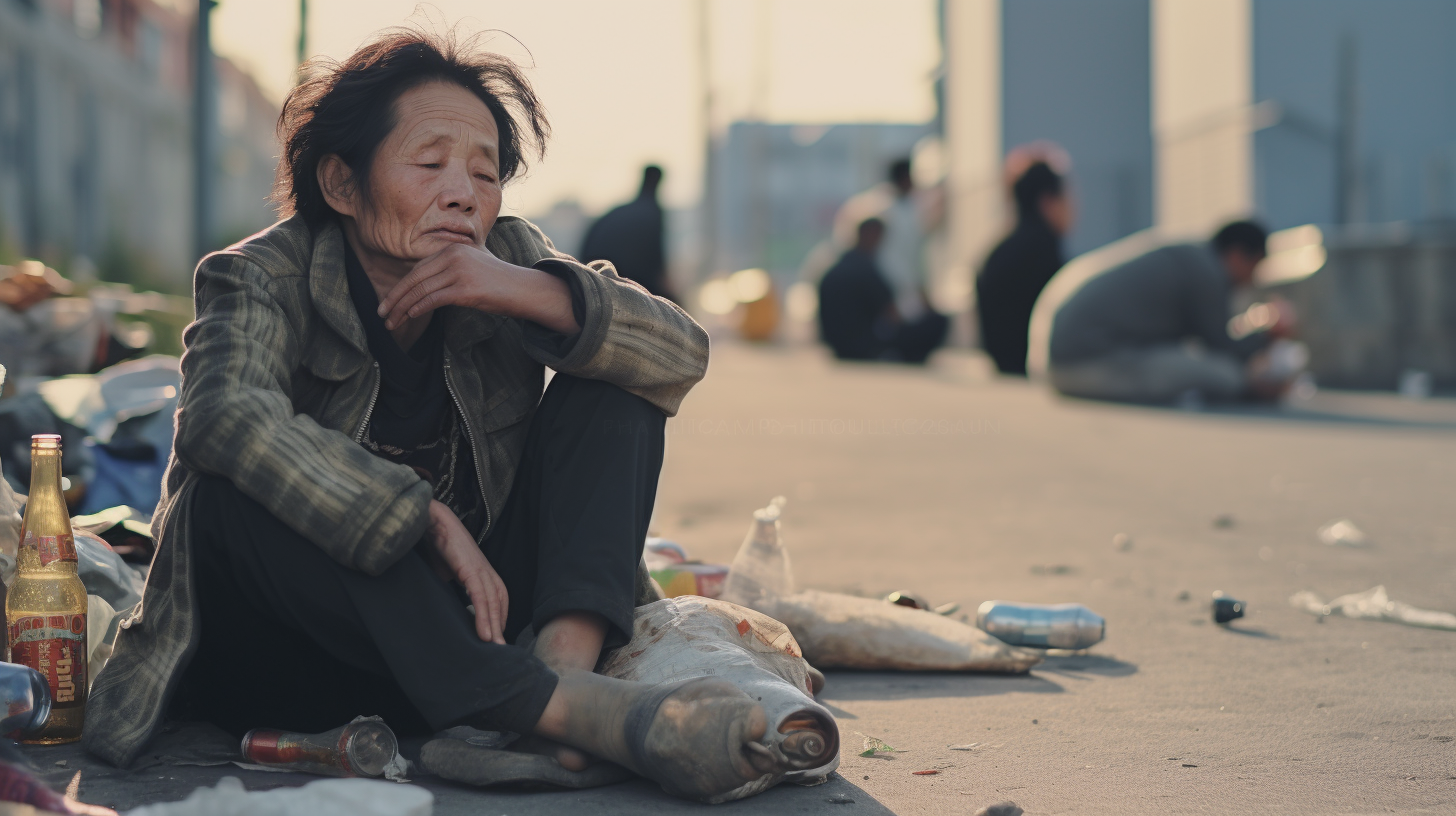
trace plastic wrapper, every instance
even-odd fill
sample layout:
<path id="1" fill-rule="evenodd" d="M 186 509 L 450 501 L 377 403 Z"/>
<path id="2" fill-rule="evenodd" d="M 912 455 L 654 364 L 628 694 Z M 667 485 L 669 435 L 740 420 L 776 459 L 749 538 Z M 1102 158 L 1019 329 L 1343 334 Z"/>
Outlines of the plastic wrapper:
<path id="1" fill-rule="evenodd" d="M 692 595 L 716 599 L 722 595 L 729 568 L 724 565 L 693 563 L 689 562 L 668 565 L 660 569 L 650 570 L 650 574 L 662 589 L 664 597 L 669 598 Z"/>
<path id="2" fill-rule="evenodd" d="M 89 594 L 101 597 L 116 611 L 128 611 L 141 601 L 145 583 L 139 574 L 134 570 L 100 538 L 90 533 L 74 528 L 73 536 L 78 558 L 78 573 Z"/>
<path id="3" fill-rule="evenodd" d="M 1035 652 L 1009 645 L 976 628 L 926 610 L 913 609 L 880 600 L 812 590 L 796 591 L 790 558 L 778 532 L 782 499 L 755 513 L 753 525 L 731 568 L 722 599 L 762 612 L 786 625 L 802 647 L 804 657 L 818 669 L 843 668 L 874 670 L 1024 672 L 1042 660 Z"/>
<path id="4" fill-rule="evenodd" d="M 637 609 L 632 640 L 606 657 L 599 673 L 620 679 L 657 684 L 709 676 L 727 680 L 762 703 L 769 725 L 763 744 L 774 757 L 776 770 L 724 796 L 718 801 L 728 801 L 756 794 L 782 782 L 815 783 L 834 771 L 839 763 L 839 732 L 832 714 L 810 696 L 822 678 L 805 660 L 793 635 L 783 624 L 757 612 L 717 600 L 689 596 L 655 602 Z"/>
<path id="5" fill-rule="evenodd" d="M 1295 607 L 1319 616 L 1339 615 L 1350 618 L 1393 622 L 1417 627 L 1451 631 L 1456 631 L 1456 615 L 1450 612 L 1422 609 L 1403 602 L 1390 600 L 1385 587 L 1380 585 L 1363 592 L 1347 594 L 1326 602 L 1312 592 L 1301 591 L 1290 598 L 1290 603 Z"/>
<path id="6" fill-rule="evenodd" d="M 420 787 L 357 778 L 320 780 L 301 786 L 249 792 L 236 777 L 224 777 L 214 788 L 197 788 L 183 801 L 147 805 L 127 812 L 127 816 L 238 816 L 257 814 L 271 816 L 432 816 L 434 799 L 430 792 Z"/>

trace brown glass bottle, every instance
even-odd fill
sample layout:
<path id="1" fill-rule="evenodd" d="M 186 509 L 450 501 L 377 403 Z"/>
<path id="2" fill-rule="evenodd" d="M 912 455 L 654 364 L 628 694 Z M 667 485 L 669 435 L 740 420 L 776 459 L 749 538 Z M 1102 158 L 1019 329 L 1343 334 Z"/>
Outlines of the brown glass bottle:
<path id="1" fill-rule="evenodd" d="M 61 436 L 43 433 L 32 437 L 32 470 L 30 490 L 22 522 L 15 580 L 9 590 L 5 604 L 9 661 L 36 669 L 47 680 L 52 698 L 51 712 L 45 726 L 23 740 L 30 743 L 51 744 L 77 741 L 81 735 L 88 689 L 87 593 L 78 575 L 78 562 L 69 515 L 61 484 Z"/>

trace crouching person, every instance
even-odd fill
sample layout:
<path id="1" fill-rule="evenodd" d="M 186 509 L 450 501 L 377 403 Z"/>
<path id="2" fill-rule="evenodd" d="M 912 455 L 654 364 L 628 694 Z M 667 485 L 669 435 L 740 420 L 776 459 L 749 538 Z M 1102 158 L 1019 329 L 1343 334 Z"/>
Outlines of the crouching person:
<path id="1" fill-rule="evenodd" d="M 252 238 L 201 260 L 195 282 L 197 321 L 188 328 L 175 444 L 155 525 L 159 541 L 140 620 L 120 635 L 115 655 L 95 684 L 85 730 L 86 749 L 119 766 L 132 762 L 166 718 L 208 720 L 238 735 L 259 725 L 315 733 L 373 713 L 406 735 L 461 725 L 526 734 L 525 744 L 576 770 L 601 757 L 697 794 L 736 788 L 755 775 L 739 747 L 763 735 L 763 712 L 744 693 L 715 680 L 655 688 L 592 674 L 603 649 L 622 644 L 632 633 L 634 581 L 663 458 L 665 420 L 705 372 L 709 340 L 680 308 L 619 277 L 610 266 L 587 267 L 556 251 L 532 224 L 500 214 L 502 188 L 549 129 L 533 92 L 512 62 L 426 35 L 394 32 L 299 85 L 284 105 L 279 199 L 291 216 Z M 545 366 L 559 372 L 542 394 Z"/>
<path id="2" fill-rule="evenodd" d="M 1293 313 L 1280 303 L 1271 308 L 1279 317 L 1261 329 L 1236 339 L 1229 334 L 1230 306 L 1234 289 L 1252 286 L 1256 268 L 1266 255 L 1266 231 L 1257 223 L 1242 221 L 1226 225 L 1206 244 L 1170 244 L 1112 267 L 1088 279 L 1060 305 L 1053 320 L 1049 345 L 1049 378 L 1055 390 L 1073 397 L 1141 403 L 1270 400 L 1282 395 L 1294 373 L 1273 374 L 1265 351 L 1273 340 L 1293 336 Z"/>

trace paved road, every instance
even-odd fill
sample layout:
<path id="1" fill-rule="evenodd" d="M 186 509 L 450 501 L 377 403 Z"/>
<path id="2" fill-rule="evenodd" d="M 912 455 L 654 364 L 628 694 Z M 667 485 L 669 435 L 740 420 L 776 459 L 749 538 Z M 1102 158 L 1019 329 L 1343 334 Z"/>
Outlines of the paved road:
<path id="1" fill-rule="evenodd" d="M 748 527 L 749 513 L 777 493 L 789 497 L 784 526 L 801 586 L 874 593 L 903 588 L 971 608 L 988 598 L 1086 603 L 1108 619 L 1108 639 L 1085 656 L 1055 658 L 1025 677 L 832 673 L 823 697 L 838 715 L 846 749 L 840 777 L 821 787 L 782 789 L 717 810 L 724 813 L 965 814 L 996 800 L 1013 799 L 1031 814 L 1332 813 L 1448 813 L 1456 810 L 1456 634 L 1336 618 L 1322 622 L 1287 605 L 1290 593 L 1307 588 L 1326 597 L 1385 584 L 1395 600 L 1456 611 L 1456 406 L 1442 399 L 1414 404 L 1383 396 L 1321 394 L 1295 411 L 1187 413 L 1056 400 L 1032 385 L 993 380 L 978 357 L 951 353 L 925 371 L 831 364 L 812 350 L 753 349 L 724 345 L 716 349 L 711 372 L 672 424 L 656 525 L 706 560 L 730 560 Z M 633 784 L 580 793 L 489 795 L 436 784 L 438 814 L 664 813 L 698 809 Z M 181 794 L 222 772 L 192 768 L 163 773 L 171 779 L 117 778 L 86 766 L 82 798 L 124 805 Z M 1340 516 L 1354 520 L 1374 541 L 1366 549 L 1336 549 L 1317 541 L 1316 527 Z M 1250 615 L 1230 629 L 1210 624 L 1206 599 L 1220 589 L 1248 602 Z M 905 751 L 891 759 L 859 759 L 859 733 L 877 736 Z M 244 773 L 250 785 L 277 785 L 289 777 Z M 63 782 L 80 764 L 75 758 L 49 773 Z M 1111 543 L 1118 532 L 1133 540 L 1126 552 Z"/>

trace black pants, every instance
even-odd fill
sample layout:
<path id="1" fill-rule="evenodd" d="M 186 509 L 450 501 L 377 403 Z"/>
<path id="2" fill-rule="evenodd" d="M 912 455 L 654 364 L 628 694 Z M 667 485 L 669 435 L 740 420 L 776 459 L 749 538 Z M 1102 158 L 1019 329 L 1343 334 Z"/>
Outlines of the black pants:
<path id="1" fill-rule="evenodd" d="M 458 585 L 444 582 L 416 549 L 376 577 L 343 567 L 221 477 L 206 477 L 199 483 L 192 508 L 193 550 L 201 642 L 183 677 L 172 714 L 179 718 L 210 721 L 237 735 L 257 726 L 317 733 L 344 724 L 357 715 L 377 714 L 402 734 L 427 733 L 457 724 L 529 733 L 557 685 L 555 674 L 525 649 L 480 641 Z M 481 548 L 509 591 L 506 638 L 510 643 L 529 625 L 539 628 L 562 612 L 582 611 L 600 614 L 610 623 L 608 646 L 623 644 L 631 633 L 635 576 L 653 506 L 664 450 L 664 415 L 651 404 L 608 383 L 556 375 L 535 414 L 511 495 Z"/>

